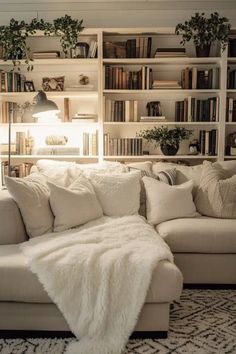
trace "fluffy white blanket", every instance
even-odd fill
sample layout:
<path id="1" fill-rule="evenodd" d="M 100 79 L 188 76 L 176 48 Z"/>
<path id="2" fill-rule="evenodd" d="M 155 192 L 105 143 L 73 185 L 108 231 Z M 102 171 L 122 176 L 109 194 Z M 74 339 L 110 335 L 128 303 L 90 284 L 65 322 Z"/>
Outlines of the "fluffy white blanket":
<path id="1" fill-rule="evenodd" d="M 135 326 L 149 287 L 153 270 L 161 260 L 167 260 L 173 261 L 171 252 L 168 247 L 155 231 L 141 216 L 126 216 L 117 219 L 105 217 L 84 227 L 57 234 L 51 234 L 29 240 L 20 247 L 27 258 L 31 269 L 36 274 L 51 298 L 61 311 L 68 323 L 73 333 L 79 338 L 78 342 L 71 343 L 67 349 L 67 353 L 74 354 L 120 354 L 124 348 L 127 341 Z"/>

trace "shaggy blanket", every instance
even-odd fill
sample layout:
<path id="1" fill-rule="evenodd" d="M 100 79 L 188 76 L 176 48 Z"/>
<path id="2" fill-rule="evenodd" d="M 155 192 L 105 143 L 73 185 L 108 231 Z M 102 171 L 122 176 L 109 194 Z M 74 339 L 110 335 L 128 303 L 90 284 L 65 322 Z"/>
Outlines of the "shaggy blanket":
<path id="1" fill-rule="evenodd" d="M 118 218 L 103 217 L 96 222 L 89 223 L 84 227 L 60 233 L 47 235 L 31 239 L 21 245 L 21 249 L 28 260 L 31 271 L 35 273 L 51 298 L 61 311 L 71 330 L 80 340 L 69 345 L 67 349 L 67 354 L 120 354 L 124 348 L 126 343 L 134 328 L 143 305 L 150 283 L 153 270 L 161 260 L 173 261 L 171 252 L 168 247 L 152 227 L 140 216 L 126 216 Z"/>

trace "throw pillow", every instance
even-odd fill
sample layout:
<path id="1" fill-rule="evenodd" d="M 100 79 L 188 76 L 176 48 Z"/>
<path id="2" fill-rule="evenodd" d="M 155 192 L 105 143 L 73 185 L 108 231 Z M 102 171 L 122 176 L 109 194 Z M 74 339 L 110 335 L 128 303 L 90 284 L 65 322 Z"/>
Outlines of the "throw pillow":
<path id="1" fill-rule="evenodd" d="M 49 200 L 49 196 L 50 192 L 44 177 L 38 174 L 33 174 L 23 178 L 19 178 L 5 177 L 5 182 L 9 192 L 10 193 L 20 209 L 27 233 L 30 237 L 34 237 L 39 236 L 52 231 L 53 227 L 53 222 L 54 218 L 50 207 Z"/>
<path id="2" fill-rule="evenodd" d="M 102 207 L 104 214 L 110 216 L 121 216 L 137 214 L 139 209 L 140 203 L 140 174 L 139 170 L 134 172 L 123 173 L 115 174 L 94 174 L 90 176 L 90 180 L 93 185 L 94 189 Z"/>
<path id="3" fill-rule="evenodd" d="M 214 164 L 214 165 L 207 161 L 203 162 L 203 168 L 199 186 L 197 194 L 195 199 L 195 203 L 198 211 L 203 215 L 220 218 L 236 218 L 236 175 L 231 176 L 233 177 L 228 178 L 228 171 L 225 170 L 219 165 Z"/>
<path id="4" fill-rule="evenodd" d="M 53 213 L 55 217 L 54 224 L 54 231 L 61 231 L 87 223 L 87 222 L 98 218 L 103 215 L 102 209 L 99 203 L 95 193 L 93 187 L 88 179 L 82 175 L 81 175 L 67 188 L 62 187 L 49 182 L 48 183 L 50 190 L 50 203 Z"/>
<path id="5" fill-rule="evenodd" d="M 161 171 L 156 174 L 141 169 L 141 178 L 146 177 L 144 176 L 148 177 L 161 181 L 170 185 L 174 185 L 175 183 L 176 175 L 176 171 L 173 167 L 173 169 L 168 169 L 164 171 Z M 139 214 L 145 217 L 147 216 L 146 213 L 146 192 L 144 184 L 142 178 L 141 181 L 141 186 L 140 201 L 140 205 Z M 137 167 L 129 167 L 130 171 L 140 169 Z"/>
<path id="6" fill-rule="evenodd" d="M 193 217 L 197 215 L 195 206 L 193 200 L 192 194 L 193 182 L 189 181 L 183 184 L 176 186 L 171 186 L 167 184 L 149 177 L 143 177 L 143 181 L 145 186 L 147 199 L 147 219 L 150 224 L 155 225 L 165 221 L 177 218 L 189 217 Z"/>

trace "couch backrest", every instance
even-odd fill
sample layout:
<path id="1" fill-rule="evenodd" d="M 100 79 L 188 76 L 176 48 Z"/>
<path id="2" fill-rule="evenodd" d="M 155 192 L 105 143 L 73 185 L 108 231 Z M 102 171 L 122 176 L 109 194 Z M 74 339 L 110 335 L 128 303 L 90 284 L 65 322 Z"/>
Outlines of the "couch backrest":
<path id="1" fill-rule="evenodd" d="M 17 244 L 26 241 L 28 238 L 26 234 L 22 218 L 20 212 L 16 203 L 15 202 L 6 190 L 1 190 L 0 193 L 0 245 L 9 244 Z"/>

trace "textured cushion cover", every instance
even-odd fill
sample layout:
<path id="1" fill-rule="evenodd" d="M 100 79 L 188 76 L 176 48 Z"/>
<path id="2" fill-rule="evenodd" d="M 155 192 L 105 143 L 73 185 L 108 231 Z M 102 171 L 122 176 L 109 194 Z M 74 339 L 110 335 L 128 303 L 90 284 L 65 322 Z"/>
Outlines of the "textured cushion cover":
<path id="1" fill-rule="evenodd" d="M 52 301 L 47 294 L 42 285 L 39 281 L 36 275 L 31 272 L 27 264 L 27 261 L 20 249 L 18 245 L 6 245 L 0 247 L 0 277 L 1 281 L 0 292 L 0 301 L 13 301 L 33 303 L 52 303 Z M 175 265 L 167 261 L 161 261 L 153 273 L 151 285 L 146 298 L 146 302 L 152 303 L 159 302 L 170 302 L 178 298 L 181 291 L 182 283 L 182 277 L 180 272 Z"/>
<path id="2" fill-rule="evenodd" d="M 50 207 L 49 200 L 49 189 L 45 181 L 44 177 L 38 174 L 33 174 L 29 176 L 24 178 L 19 178 L 5 177 L 5 182 L 8 190 L 16 202 L 21 212 L 26 229 L 29 236 L 32 237 L 39 236 L 48 232 L 52 232 L 54 218 Z"/>
<path id="3" fill-rule="evenodd" d="M 92 182 L 95 192 L 102 207 L 104 214 L 110 216 L 121 216 L 137 214 L 140 206 L 140 174 L 139 170 L 134 172 L 115 174 L 94 174 L 90 176 L 90 181 Z"/>
<path id="4" fill-rule="evenodd" d="M 236 218 L 236 175 L 231 176 L 233 177 L 227 178 L 229 173 L 221 167 L 216 165 L 212 165 L 209 161 L 204 161 L 203 168 L 200 183 L 195 200 L 195 203 L 198 211 L 203 215 L 221 218 Z"/>
<path id="5" fill-rule="evenodd" d="M 161 181 L 170 185 L 174 185 L 175 184 L 176 174 L 176 170 L 174 169 L 168 169 L 164 171 L 161 171 L 156 174 L 155 174 L 150 170 L 149 172 L 148 169 L 141 169 L 143 168 L 142 164 L 141 166 L 137 166 L 136 164 L 133 164 L 133 166 L 129 165 L 129 167 L 130 171 L 139 169 L 140 167 L 141 175 L 141 184 L 140 201 L 140 205 L 139 214 L 145 217 L 147 216 L 146 199 L 146 192 L 144 184 L 142 178 L 146 176 L 157 180 Z"/>
<path id="6" fill-rule="evenodd" d="M 24 226 L 23 221 L 19 209 L 17 205 L 7 190 L 2 190 L 0 193 L 0 245 L 7 244 L 15 244 L 26 241 L 27 237 Z"/>
<path id="7" fill-rule="evenodd" d="M 170 247 L 172 252 L 181 253 L 236 253 L 236 220 L 230 219 L 221 219 L 199 216 L 200 217 L 185 219 L 177 219 L 164 222 L 156 226 L 156 230 L 160 234 Z"/>
<path id="8" fill-rule="evenodd" d="M 155 225 L 160 223 L 164 221 L 182 217 L 191 217 L 196 216 L 196 210 L 195 206 L 193 202 L 192 193 L 193 184 L 191 180 L 179 186 L 170 186 L 165 183 L 161 182 L 149 177 L 143 177 L 143 181 L 145 186 L 147 198 L 147 219 L 150 224 Z"/>
<path id="9" fill-rule="evenodd" d="M 54 231 L 63 231 L 70 228 L 84 224 L 89 221 L 101 217 L 103 213 L 95 193 L 93 187 L 87 178 L 83 176 L 79 176 L 68 188 L 61 187 L 49 182 L 48 183 L 50 190 L 50 203 L 53 213 L 55 217 L 54 224 Z"/>

